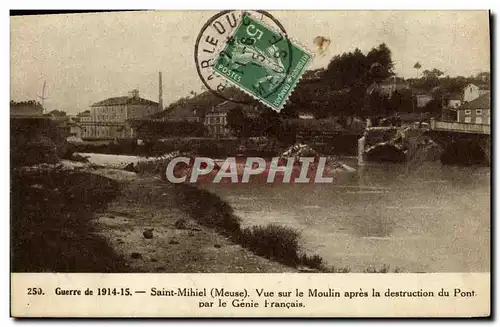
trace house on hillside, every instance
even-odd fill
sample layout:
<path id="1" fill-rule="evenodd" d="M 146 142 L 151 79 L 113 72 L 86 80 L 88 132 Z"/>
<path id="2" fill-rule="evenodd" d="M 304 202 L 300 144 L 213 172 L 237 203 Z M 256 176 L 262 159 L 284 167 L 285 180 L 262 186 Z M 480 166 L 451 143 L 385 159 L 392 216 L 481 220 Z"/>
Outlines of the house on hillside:
<path id="1" fill-rule="evenodd" d="M 374 81 L 367 89 L 367 94 L 370 95 L 375 92 L 388 97 L 391 98 L 393 94 L 397 91 L 406 90 L 410 88 L 409 84 L 402 78 L 394 76 L 388 78 L 383 81 L 378 83 Z"/>
<path id="2" fill-rule="evenodd" d="M 463 102 L 462 99 L 462 95 L 459 93 L 452 93 L 448 94 L 443 95 L 443 108 L 456 109 L 461 106 Z"/>
<path id="3" fill-rule="evenodd" d="M 141 98 L 138 90 L 133 90 L 126 96 L 116 97 L 110 98 L 94 103 L 91 107 L 89 114 L 81 117 L 80 124 L 82 128 L 82 138 L 93 139 L 109 139 L 132 138 L 136 137 L 134 129 L 129 122 L 133 120 L 148 117 L 160 111 L 160 107 L 158 103 L 147 99 Z"/>
<path id="4" fill-rule="evenodd" d="M 247 117 L 256 117 L 258 114 L 258 108 L 250 105 L 244 105 L 240 104 L 227 100 L 217 105 L 212 107 L 210 111 L 206 113 L 204 118 L 203 123 L 206 127 L 210 136 L 217 137 L 227 137 L 231 135 L 231 132 L 228 126 L 227 121 L 227 117 L 229 112 L 234 109 L 239 108 L 243 111 L 243 114 Z"/>
<path id="5" fill-rule="evenodd" d="M 76 116 L 79 122 L 84 122 L 91 121 L 90 112 L 90 110 L 85 110 L 85 111 L 78 113 L 77 116 Z"/>
<path id="6" fill-rule="evenodd" d="M 50 119 L 55 122 L 61 136 L 69 141 L 82 141 L 82 127 L 80 124 L 80 117 L 78 116 L 66 115 L 68 116 L 63 116 L 57 117 L 51 116 Z"/>
<path id="7" fill-rule="evenodd" d="M 433 95 L 429 92 L 425 90 L 414 89 L 413 91 L 413 95 L 415 99 L 416 103 L 416 107 L 421 108 L 425 107 L 429 102 L 433 100 Z"/>
<path id="8" fill-rule="evenodd" d="M 410 88 L 408 84 L 404 79 L 399 77 L 394 76 L 388 78 L 380 83 L 381 93 L 391 98 L 394 93 L 394 92 L 408 89 Z"/>
<path id="9" fill-rule="evenodd" d="M 465 102 L 469 102 L 478 98 L 483 95 L 484 95 L 489 92 L 489 87 L 483 85 L 479 86 L 471 83 L 467 85 L 467 86 L 463 88 L 463 101 Z"/>
<path id="10" fill-rule="evenodd" d="M 490 93 L 486 93 L 471 101 L 465 103 L 456 110 L 457 114 L 457 122 L 467 123 L 482 124 L 490 125 L 491 106 Z"/>
<path id="11" fill-rule="evenodd" d="M 229 111 L 235 108 L 235 103 L 226 100 L 218 105 L 214 106 L 210 111 L 206 113 L 203 122 L 207 129 L 210 136 L 217 137 L 226 137 L 230 135 L 230 130 L 227 125 L 227 116 Z"/>
<path id="12" fill-rule="evenodd" d="M 191 122 L 201 122 L 202 118 L 201 116 L 202 112 L 191 106 L 176 106 L 170 110 L 168 109 L 158 113 L 151 117 L 156 120 L 176 122 L 184 121 Z"/>

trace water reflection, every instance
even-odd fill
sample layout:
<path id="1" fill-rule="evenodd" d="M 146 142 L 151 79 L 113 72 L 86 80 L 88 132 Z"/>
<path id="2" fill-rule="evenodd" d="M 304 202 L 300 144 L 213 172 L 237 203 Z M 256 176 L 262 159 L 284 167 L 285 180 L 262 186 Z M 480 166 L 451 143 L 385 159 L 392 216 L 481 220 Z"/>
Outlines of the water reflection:
<path id="1" fill-rule="evenodd" d="M 349 266 L 353 272 L 361 271 L 370 265 L 387 264 L 400 267 L 409 272 L 434 272 L 489 271 L 490 219 L 490 173 L 488 167 L 463 167 L 443 166 L 437 162 L 427 162 L 420 166 L 409 169 L 403 164 L 367 164 L 350 173 L 338 173 L 333 184 L 309 185 L 286 184 L 269 187 L 258 185 L 235 189 L 219 188 L 212 189 L 232 204 L 245 225 L 265 224 L 273 222 L 291 226 L 301 230 L 305 240 L 304 246 L 312 253 L 317 253 L 336 266 Z M 355 159 L 347 159 L 346 164 L 356 168 Z"/>

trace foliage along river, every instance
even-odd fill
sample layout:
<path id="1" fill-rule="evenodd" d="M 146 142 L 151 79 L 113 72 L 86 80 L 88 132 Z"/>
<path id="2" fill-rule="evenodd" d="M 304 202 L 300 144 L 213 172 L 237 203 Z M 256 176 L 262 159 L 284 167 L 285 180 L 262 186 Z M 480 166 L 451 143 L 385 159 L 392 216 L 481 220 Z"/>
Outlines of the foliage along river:
<path id="1" fill-rule="evenodd" d="M 490 169 L 486 167 L 466 167 L 444 166 L 437 162 L 425 162 L 422 166 L 409 171 L 404 164 L 367 163 L 363 166 L 358 167 L 355 158 L 342 158 L 344 163 L 357 168 L 357 172 L 339 172 L 332 184 L 278 184 L 271 185 L 253 184 L 243 187 L 231 188 L 213 185 L 202 185 L 230 203 L 242 221 L 242 226 L 263 225 L 273 222 L 293 227 L 301 231 L 306 252 L 322 256 L 330 266 L 338 268 L 350 267 L 351 272 L 362 272 L 369 267 L 379 268 L 383 265 L 389 265 L 392 272 L 396 268 L 404 272 L 490 272 Z"/>

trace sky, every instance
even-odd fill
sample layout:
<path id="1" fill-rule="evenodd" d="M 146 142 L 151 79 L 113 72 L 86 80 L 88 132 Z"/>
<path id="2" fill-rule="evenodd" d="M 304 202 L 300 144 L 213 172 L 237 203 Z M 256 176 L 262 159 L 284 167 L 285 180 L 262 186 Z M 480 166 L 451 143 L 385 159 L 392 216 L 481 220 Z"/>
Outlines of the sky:
<path id="1" fill-rule="evenodd" d="M 93 103 L 112 97 L 127 95 L 128 91 L 137 88 L 141 96 L 158 102 L 158 72 L 163 71 L 163 97 L 165 106 L 192 91 L 201 92 L 202 83 L 197 73 L 194 58 L 194 44 L 202 26 L 216 11 L 151 11 L 144 12 L 92 13 L 11 17 L 11 100 L 18 101 L 37 99 L 37 95 L 41 95 L 43 83 L 47 84 L 45 106 L 47 110 L 60 109 L 72 114 L 87 110 Z M 318 35 L 330 39 L 330 45 L 324 55 L 317 55 L 309 68 L 313 69 L 325 67 L 334 55 L 360 48 L 364 53 L 383 42 L 391 49 L 396 75 L 407 78 L 415 77 L 417 72 L 413 67 L 417 60 L 422 66 L 421 70 L 438 68 L 450 76 L 468 76 L 483 71 L 490 71 L 489 17 L 487 11 L 304 11 L 269 11 L 272 15 L 280 21 L 289 36 L 314 52 L 316 48 L 313 41 Z"/>

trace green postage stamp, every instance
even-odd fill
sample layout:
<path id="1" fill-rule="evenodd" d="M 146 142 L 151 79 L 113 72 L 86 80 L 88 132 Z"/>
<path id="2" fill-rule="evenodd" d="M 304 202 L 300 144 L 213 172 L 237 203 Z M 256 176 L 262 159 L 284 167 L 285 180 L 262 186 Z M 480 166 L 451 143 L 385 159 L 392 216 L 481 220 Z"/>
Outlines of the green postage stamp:
<path id="1" fill-rule="evenodd" d="M 292 41 L 281 33 L 273 30 L 247 13 L 244 13 L 240 22 L 213 66 L 214 71 L 242 90 L 278 112 L 282 109 L 291 93 L 312 59 L 312 54 Z"/>

